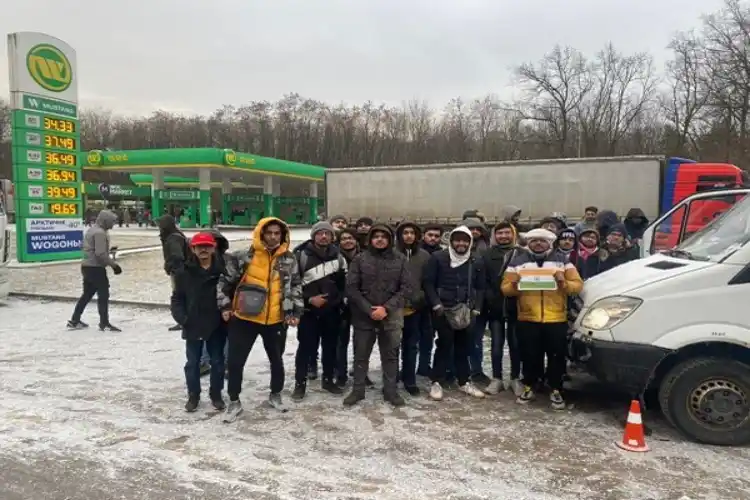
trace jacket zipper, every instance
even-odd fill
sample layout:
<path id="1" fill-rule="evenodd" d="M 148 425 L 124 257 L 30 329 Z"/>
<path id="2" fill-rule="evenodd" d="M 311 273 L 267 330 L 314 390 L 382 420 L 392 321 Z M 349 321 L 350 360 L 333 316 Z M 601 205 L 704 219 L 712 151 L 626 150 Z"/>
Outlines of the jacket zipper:
<path id="1" fill-rule="evenodd" d="M 265 307 L 267 312 L 266 317 L 265 323 L 267 326 L 270 319 L 270 302 L 271 298 L 272 278 L 273 267 L 274 263 L 273 260 L 273 256 L 269 250 L 267 251 L 269 258 L 268 284 L 268 294 Z M 283 304 L 283 297 L 282 302 Z"/>

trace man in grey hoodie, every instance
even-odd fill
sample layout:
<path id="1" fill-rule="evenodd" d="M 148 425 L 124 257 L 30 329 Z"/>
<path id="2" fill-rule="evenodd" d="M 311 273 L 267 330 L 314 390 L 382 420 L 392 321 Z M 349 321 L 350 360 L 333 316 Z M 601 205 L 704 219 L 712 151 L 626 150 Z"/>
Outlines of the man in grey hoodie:
<path id="1" fill-rule="evenodd" d="M 108 311 L 109 301 L 109 283 L 106 268 L 111 267 L 117 276 L 123 271 L 110 254 L 110 239 L 108 231 L 113 228 L 118 219 L 117 215 L 108 210 L 102 210 L 97 217 L 95 224 L 87 230 L 83 242 L 83 258 L 81 264 L 81 270 L 83 278 L 83 292 L 76 305 L 72 316 L 66 326 L 71 329 L 88 328 L 87 324 L 81 321 L 81 317 L 86 307 L 96 293 L 100 320 L 99 325 L 100 331 L 118 332 L 122 330 L 110 324 Z"/>

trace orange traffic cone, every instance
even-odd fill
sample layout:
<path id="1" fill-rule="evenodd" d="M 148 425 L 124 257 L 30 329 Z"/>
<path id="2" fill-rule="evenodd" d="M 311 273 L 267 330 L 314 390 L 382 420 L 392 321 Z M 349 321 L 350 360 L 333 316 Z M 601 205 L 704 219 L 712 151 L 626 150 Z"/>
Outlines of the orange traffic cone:
<path id="1" fill-rule="evenodd" d="M 646 452 L 650 449 L 645 442 L 645 436 L 641 413 L 640 404 L 638 400 L 632 400 L 622 441 L 614 443 L 620 448 L 632 452 Z"/>

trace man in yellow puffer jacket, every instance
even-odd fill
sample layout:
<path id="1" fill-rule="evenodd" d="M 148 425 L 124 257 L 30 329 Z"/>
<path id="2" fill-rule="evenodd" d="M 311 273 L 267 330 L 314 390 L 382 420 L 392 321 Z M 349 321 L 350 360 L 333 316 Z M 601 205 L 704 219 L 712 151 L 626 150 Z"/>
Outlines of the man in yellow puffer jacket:
<path id="1" fill-rule="evenodd" d="M 501 290 L 505 297 L 517 296 L 518 312 L 517 335 L 522 358 L 524 390 L 517 400 L 519 404 L 525 404 L 535 399 L 533 388 L 544 376 L 544 361 L 546 353 L 548 364 L 548 382 L 552 390 L 550 401 L 554 409 L 565 409 L 565 403 L 561 394 L 563 376 L 565 372 L 567 345 L 567 312 L 568 296 L 577 294 L 583 289 L 583 281 L 564 253 L 552 249 L 557 236 L 546 229 L 537 228 L 526 233 L 528 251 L 518 253 L 509 264 L 502 279 Z"/>
<path id="2" fill-rule="evenodd" d="M 224 320 L 228 322 L 228 393 L 230 400 L 224 420 L 231 423 L 243 410 L 239 400 L 245 363 L 258 336 L 261 336 L 271 367 L 271 393 L 268 401 L 275 407 L 283 409 L 280 393 L 284 385 L 284 371 L 281 339 L 285 325 L 296 326 L 303 310 L 302 283 L 297 260 L 290 249 L 291 238 L 288 226 L 278 218 L 268 217 L 259 221 L 254 231 L 253 240 L 249 249 L 225 255 L 226 268 L 217 285 L 217 301 Z"/>

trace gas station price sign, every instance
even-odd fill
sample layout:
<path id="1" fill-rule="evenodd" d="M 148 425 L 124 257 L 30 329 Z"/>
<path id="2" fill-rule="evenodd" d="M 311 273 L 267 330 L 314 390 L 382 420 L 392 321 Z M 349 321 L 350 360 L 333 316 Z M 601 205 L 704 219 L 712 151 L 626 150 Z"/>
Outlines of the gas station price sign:
<path id="1" fill-rule="evenodd" d="M 63 41 L 43 33 L 21 32 L 8 35 L 8 50 L 10 71 L 12 160 L 17 216 L 17 255 L 20 262 L 50 261 L 80 258 L 83 234 L 82 216 L 84 208 L 81 185 L 82 180 L 80 123 L 78 119 L 78 86 L 75 50 Z"/>

